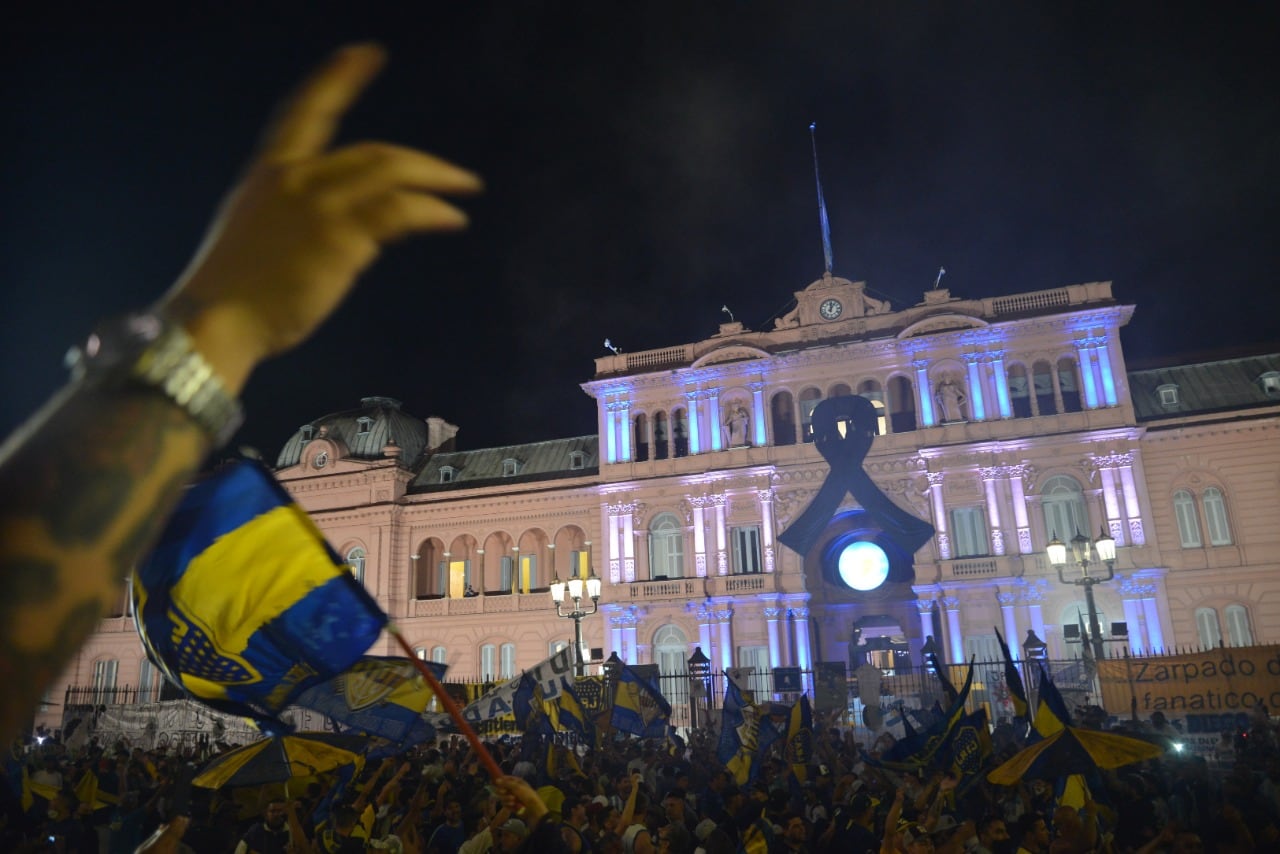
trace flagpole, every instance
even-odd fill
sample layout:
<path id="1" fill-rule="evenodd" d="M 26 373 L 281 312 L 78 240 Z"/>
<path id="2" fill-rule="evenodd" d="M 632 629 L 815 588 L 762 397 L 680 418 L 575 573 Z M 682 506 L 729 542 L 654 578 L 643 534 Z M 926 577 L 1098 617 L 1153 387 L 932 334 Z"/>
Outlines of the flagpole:
<path id="1" fill-rule="evenodd" d="M 427 685 L 441 702 L 491 777 L 494 782 L 505 775 L 474 730 L 465 719 L 461 709 L 445 689 L 425 662 L 419 659 L 396 625 L 388 622 L 387 629 L 426 681 Z"/>

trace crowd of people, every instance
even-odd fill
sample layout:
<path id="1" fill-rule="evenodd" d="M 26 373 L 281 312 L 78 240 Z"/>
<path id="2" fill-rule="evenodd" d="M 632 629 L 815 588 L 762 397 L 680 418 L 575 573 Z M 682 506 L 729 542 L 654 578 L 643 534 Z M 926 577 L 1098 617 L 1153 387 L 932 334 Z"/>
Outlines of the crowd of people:
<path id="1" fill-rule="evenodd" d="M 382 850 L 407 854 L 475 854 L 522 851 L 705 853 L 819 852 L 905 854 L 1075 854 L 1079 852 L 1263 852 L 1280 850 L 1280 728 L 1256 716 L 1250 728 L 1232 736 L 1233 755 L 1200 756 L 1168 750 L 1162 758 L 1097 774 L 1081 807 L 1063 805 L 1055 779 L 1028 779 L 1010 788 L 930 770 L 896 771 L 877 764 L 879 750 L 860 743 L 861 732 L 834 727 L 815 732 L 813 761 L 799 770 L 780 754 L 762 758 L 752 781 L 741 786 L 718 760 L 714 733 L 694 730 L 687 741 L 606 737 L 598 747 L 506 738 L 485 743 L 505 775 L 493 780 L 464 740 L 453 735 L 365 766 L 334 798 L 338 778 L 331 774 L 263 786 L 191 790 L 188 810 L 175 805 L 183 778 L 219 750 L 146 751 L 122 742 L 70 750 L 55 740 L 15 748 L 5 769 L 2 850 L 90 854 L 134 851 L 156 827 L 176 825 L 183 846 L 197 854 L 300 852 L 343 854 Z M 1025 740 L 1017 727 L 1006 720 L 993 730 L 994 763 L 1015 753 Z M 1167 723 L 1141 724 L 1136 734 L 1161 741 Z M 33 787 L 53 797 L 30 797 Z"/>

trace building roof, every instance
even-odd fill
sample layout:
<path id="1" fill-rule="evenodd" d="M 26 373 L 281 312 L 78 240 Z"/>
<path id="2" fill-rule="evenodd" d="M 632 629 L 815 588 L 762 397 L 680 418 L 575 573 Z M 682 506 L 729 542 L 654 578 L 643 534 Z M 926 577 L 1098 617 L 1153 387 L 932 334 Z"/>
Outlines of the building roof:
<path id="1" fill-rule="evenodd" d="M 326 415 L 301 426 L 284 445 L 276 461 L 277 469 L 296 465 L 299 461 L 304 447 L 313 439 L 325 435 L 343 443 L 349 451 L 349 457 L 353 459 L 386 459 L 384 449 L 389 445 L 399 446 L 401 463 L 409 468 L 417 464 L 427 449 L 428 424 L 402 411 L 401 401 L 389 397 L 375 396 L 362 398 L 358 408 Z"/>
<path id="2" fill-rule="evenodd" d="M 429 458 L 409 488 L 411 492 L 444 491 L 502 484 L 594 475 L 599 471 L 599 437 L 594 435 L 469 451 L 436 453 Z"/>
<path id="3" fill-rule="evenodd" d="M 1135 371 L 1128 373 L 1130 392 L 1137 420 L 1146 421 L 1280 404 L 1280 353 L 1262 355 Z M 1271 391 L 1262 377 L 1269 374 L 1276 378 Z M 1174 390 L 1167 396 L 1170 402 L 1162 399 L 1161 388 Z"/>

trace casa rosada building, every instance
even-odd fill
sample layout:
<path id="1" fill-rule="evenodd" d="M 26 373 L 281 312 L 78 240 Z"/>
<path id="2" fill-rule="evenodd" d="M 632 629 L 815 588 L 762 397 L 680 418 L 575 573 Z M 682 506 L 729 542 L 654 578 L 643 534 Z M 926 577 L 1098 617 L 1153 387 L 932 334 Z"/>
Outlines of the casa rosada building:
<path id="1" fill-rule="evenodd" d="M 703 342 L 600 357 L 584 391 L 598 402 L 596 434 L 472 451 L 457 449 L 457 427 L 440 418 L 416 418 L 389 397 L 366 397 L 356 408 L 310 420 L 286 441 L 276 460 L 277 475 L 425 658 L 447 662 L 455 679 L 507 678 L 574 641 L 573 621 L 559 618 L 548 591 L 552 580 L 595 571 L 603 582 L 598 612 L 581 621 L 588 658 L 658 664 L 663 673 L 680 673 L 698 646 L 716 670 L 849 662 L 852 643 L 883 668 L 905 653 L 915 660 L 930 635 L 947 661 L 998 659 L 994 626 L 1010 639 L 1016 656 L 1029 629 L 1047 643 L 1049 658 L 1075 658 L 1088 616 L 1081 586 L 1063 583 L 1045 555 L 1050 539 L 1110 535 L 1117 547 L 1114 579 L 1094 587 L 1102 636 L 1135 652 L 1280 641 L 1280 353 L 1132 371 L 1126 367 L 1121 333 L 1135 308 L 1117 301 L 1106 281 L 990 298 L 964 299 L 934 288 L 914 306 L 898 308 L 867 295 L 864 284 L 826 275 L 795 294 L 796 306 L 763 332 L 730 321 Z M 848 492 L 803 556 L 778 541 L 826 481 L 830 467 L 813 441 L 812 412 L 821 401 L 851 394 L 871 400 L 878 432 L 861 466 L 895 507 L 934 528 L 923 547 L 906 554 Z M 138 686 L 144 698 L 158 689 L 123 601 L 55 687 L 37 721 L 57 725 L 65 686 Z M 386 636 L 373 653 L 396 654 Z"/>

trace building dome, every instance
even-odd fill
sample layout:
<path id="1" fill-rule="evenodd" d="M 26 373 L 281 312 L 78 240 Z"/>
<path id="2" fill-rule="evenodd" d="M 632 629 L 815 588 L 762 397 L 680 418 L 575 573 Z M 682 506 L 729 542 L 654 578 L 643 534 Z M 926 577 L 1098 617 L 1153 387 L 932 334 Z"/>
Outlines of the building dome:
<path id="1" fill-rule="evenodd" d="M 283 469 L 298 463 L 307 444 L 318 438 L 330 438 L 345 448 L 349 459 L 380 460 L 395 456 L 405 468 L 415 466 L 429 447 L 429 427 L 426 421 L 413 417 L 401 409 L 401 401 L 390 397 L 373 396 L 360 399 L 360 407 L 323 416 L 300 427 L 284 445 L 276 461 L 276 468 Z"/>

